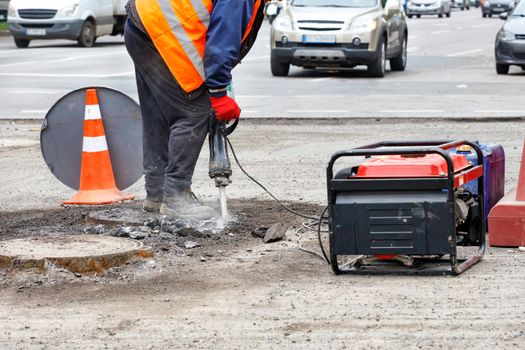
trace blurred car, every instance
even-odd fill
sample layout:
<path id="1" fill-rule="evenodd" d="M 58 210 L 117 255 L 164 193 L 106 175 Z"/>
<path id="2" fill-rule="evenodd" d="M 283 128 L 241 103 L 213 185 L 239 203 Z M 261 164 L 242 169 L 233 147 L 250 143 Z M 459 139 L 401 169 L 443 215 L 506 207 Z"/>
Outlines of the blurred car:
<path id="1" fill-rule="evenodd" d="M 7 14 L 8 10 L 9 0 L 0 0 L 0 22 L 4 22 L 7 21 Z"/>
<path id="2" fill-rule="evenodd" d="M 471 6 L 475 6 L 473 7 L 479 8 L 480 4 L 480 0 L 469 0 L 470 7 Z"/>
<path id="3" fill-rule="evenodd" d="M 505 12 L 509 12 L 513 10 L 516 4 L 516 0 L 482 0 L 481 3 L 482 18 L 488 17 L 492 17 L 493 13 L 498 15 Z"/>
<path id="4" fill-rule="evenodd" d="M 504 13 L 500 15 L 500 18 L 506 19 L 506 21 L 496 37 L 495 48 L 496 70 L 498 74 L 507 74 L 509 70 L 509 65 L 519 65 L 525 71 L 525 1 L 521 1 L 510 14 Z"/>
<path id="5" fill-rule="evenodd" d="M 27 48 L 31 40 L 38 39 L 66 39 L 77 40 L 80 47 L 92 47 L 99 36 L 106 35 L 118 35 L 123 33 L 126 16 L 125 5 L 127 1 L 123 0 L 28 0 L 10 0 L 8 12 L 8 24 L 9 32 L 13 36 L 15 44 L 18 48 Z"/>
<path id="6" fill-rule="evenodd" d="M 470 4 L 469 0 L 452 0 L 451 5 L 455 8 L 459 8 L 463 11 L 464 9 L 469 10 L 470 8 Z"/>
<path id="7" fill-rule="evenodd" d="M 406 13 L 409 18 L 415 17 L 419 18 L 423 15 L 438 15 L 439 18 L 442 18 L 445 14 L 447 18 L 451 16 L 451 4 L 450 0 L 409 0 Z"/>
<path id="8" fill-rule="evenodd" d="M 289 4 L 282 2 L 283 8 L 272 23 L 270 38 L 271 50 L 271 71 L 274 76 L 284 76 L 288 75 L 290 64 L 307 68 L 324 67 L 354 67 L 358 65 L 367 65 L 370 77 L 383 77 L 386 69 L 386 61 L 390 59 L 390 69 L 396 71 L 404 71 L 406 66 L 408 33 L 405 15 L 402 8 L 402 3 L 398 0 L 292 0 Z"/>

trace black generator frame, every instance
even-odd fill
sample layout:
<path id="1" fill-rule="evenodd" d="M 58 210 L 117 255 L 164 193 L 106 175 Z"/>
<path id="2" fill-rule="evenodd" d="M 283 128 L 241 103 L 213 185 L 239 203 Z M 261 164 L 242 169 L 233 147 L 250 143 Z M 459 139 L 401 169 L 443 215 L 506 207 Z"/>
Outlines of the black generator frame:
<path id="1" fill-rule="evenodd" d="M 477 178 L 479 203 L 481 210 L 481 231 L 477 254 L 465 259 L 457 259 L 457 241 L 454 203 L 455 199 L 454 187 L 456 175 L 464 175 L 476 169 L 483 168 L 483 152 L 477 143 L 464 140 L 455 141 L 445 140 L 426 140 L 424 141 L 385 141 L 335 153 L 331 158 L 327 167 L 327 181 L 329 225 L 330 259 L 331 267 L 335 274 L 347 273 L 352 274 L 407 274 L 430 275 L 459 275 L 482 259 L 486 249 L 486 219 L 484 213 L 484 172 Z M 424 256 L 417 256 L 420 263 L 414 267 L 400 268 L 389 268 L 388 263 L 385 269 L 372 268 L 356 263 L 359 258 L 342 265 L 338 263 L 336 250 L 334 246 L 333 214 L 336 198 L 336 193 L 343 191 L 362 190 L 392 190 L 393 186 L 410 190 L 447 189 L 447 202 L 452 211 L 448 224 L 452 236 L 448 238 L 449 248 L 449 259 L 435 258 Z M 351 177 L 343 179 L 334 178 L 334 163 L 341 158 L 362 156 L 366 157 L 390 155 L 425 155 L 428 154 L 437 154 L 445 159 L 447 166 L 447 176 L 423 177 L 383 177 L 379 178 L 363 177 Z M 456 174 L 454 170 L 453 161 L 446 151 L 463 145 L 467 145 L 473 148 L 477 155 L 477 166 L 470 167 Z M 432 269 L 423 269 L 430 264 L 439 267 Z M 451 268 L 440 268 L 448 262 Z"/>

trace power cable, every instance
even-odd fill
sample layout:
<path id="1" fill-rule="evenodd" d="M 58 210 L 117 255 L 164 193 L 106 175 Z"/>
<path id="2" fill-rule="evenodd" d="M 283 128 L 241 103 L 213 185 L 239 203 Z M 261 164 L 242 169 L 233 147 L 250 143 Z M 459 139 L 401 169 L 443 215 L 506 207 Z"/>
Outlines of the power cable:
<path id="1" fill-rule="evenodd" d="M 260 187 L 275 201 L 284 209 L 289 212 L 297 216 L 307 219 L 312 220 L 317 222 L 318 230 L 317 228 L 318 235 L 318 239 L 322 254 L 327 263 L 330 264 L 330 261 L 324 249 L 321 238 L 321 224 L 327 224 L 327 222 L 323 222 L 324 215 L 328 209 L 328 207 L 325 208 L 319 218 L 306 215 L 298 212 L 290 208 L 285 205 L 276 197 L 263 185 L 247 172 L 240 163 L 237 156 L 232 144 L 227 136 L 224 137 L 230 148 L 235 161 L 240 170 L 252 181 Z M 320 257 L 321 256 L 317 253 L 306 249 L 301 246 L 298 248 L 302 251 L 307 252 Z"/>

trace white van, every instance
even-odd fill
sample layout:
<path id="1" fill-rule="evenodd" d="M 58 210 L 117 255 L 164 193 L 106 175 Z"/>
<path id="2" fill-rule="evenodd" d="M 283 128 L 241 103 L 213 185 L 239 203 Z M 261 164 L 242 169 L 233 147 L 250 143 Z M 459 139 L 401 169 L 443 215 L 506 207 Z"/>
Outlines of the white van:
<path id="1" fill-rule="evenodd" d="M 86 47 L 92 47 L 97 37 L 105 35 L 117 35 L 123 33 L 126 16 L 125 4 L 128 0 L 10 0 L 8 12 L 8 27 L 17 47 L 22 48 L 27 48 L 31 40 L 38 39 L 69 39 L 78 41 L 79 46 Z"/>

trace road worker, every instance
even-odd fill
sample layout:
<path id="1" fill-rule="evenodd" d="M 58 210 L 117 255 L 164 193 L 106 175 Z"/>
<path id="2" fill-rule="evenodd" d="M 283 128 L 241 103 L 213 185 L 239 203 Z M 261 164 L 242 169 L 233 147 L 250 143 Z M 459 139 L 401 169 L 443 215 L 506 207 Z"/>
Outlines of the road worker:
<path id="1" fill-rule="evenodd" d="M 227 95 L 226 87 L 231 83 L 231 71 L 248 52 L 254 42 L 264 16 L 263 11 L 264 4 L 262 0 L 131 0 L 128 5 L 129 14 L 125 30 L 126 47 L 135 64 L 136 80 L 143 121 L 143 143 L 146 198 L 142 207 L 148 211 L 157 211 L 172 218 L 188 218 L 204 220 L 216 216 L 215 210 L 199 202 L 191 190 L 192 178 L 197 160 L 207 134 L 212 108 L 218 120 L 229 121 L 240 117 L 240 109 L 235 101 Z"/>

